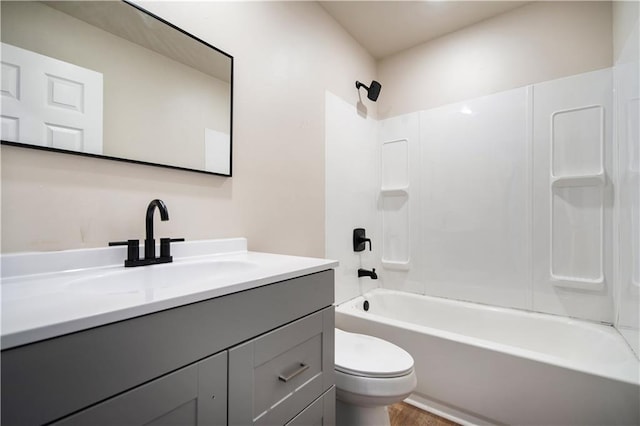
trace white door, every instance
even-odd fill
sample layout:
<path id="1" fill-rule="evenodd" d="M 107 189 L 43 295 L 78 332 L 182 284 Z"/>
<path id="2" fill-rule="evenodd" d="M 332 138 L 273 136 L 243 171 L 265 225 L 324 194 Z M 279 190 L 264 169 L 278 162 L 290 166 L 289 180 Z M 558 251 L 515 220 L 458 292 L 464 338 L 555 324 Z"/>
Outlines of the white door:
<path id="1" fill-rule="evenodd" d="M 2 140 L 102 155 L 103 74 L 7 44 L 2 42 L 0 54 L 2 63 L 1 82 L 1 111 L 2 126 L 0 135 Z"/>

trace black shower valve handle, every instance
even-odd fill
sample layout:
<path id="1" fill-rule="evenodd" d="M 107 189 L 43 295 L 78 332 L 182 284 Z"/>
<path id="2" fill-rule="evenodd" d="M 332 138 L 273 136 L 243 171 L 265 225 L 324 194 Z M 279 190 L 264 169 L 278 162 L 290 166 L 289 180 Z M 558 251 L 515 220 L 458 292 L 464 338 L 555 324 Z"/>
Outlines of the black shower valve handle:
<path id="1" fill-rule="evenodd" d="M 366 232 L 364 228 L 355 228 L 353 231 L 353 250 L 356 252 L 360 252 L 365 250 L 367 241 L 369 244 L 369 250 L 372 251 L 372 246 L 370 238 L 366 238 Z"/>

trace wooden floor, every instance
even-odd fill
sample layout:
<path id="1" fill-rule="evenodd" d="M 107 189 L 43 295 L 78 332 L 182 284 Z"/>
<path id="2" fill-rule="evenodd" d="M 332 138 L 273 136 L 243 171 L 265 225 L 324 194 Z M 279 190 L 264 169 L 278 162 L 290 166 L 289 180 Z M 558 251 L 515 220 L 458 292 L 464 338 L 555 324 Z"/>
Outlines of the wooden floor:
<path id="1" fill-rule="evenodd" d="M 419 409 L 403 402 L 401 402 L 388 407 L 391 426 L 455 426 L 458 424 L 425 411 Z"/>

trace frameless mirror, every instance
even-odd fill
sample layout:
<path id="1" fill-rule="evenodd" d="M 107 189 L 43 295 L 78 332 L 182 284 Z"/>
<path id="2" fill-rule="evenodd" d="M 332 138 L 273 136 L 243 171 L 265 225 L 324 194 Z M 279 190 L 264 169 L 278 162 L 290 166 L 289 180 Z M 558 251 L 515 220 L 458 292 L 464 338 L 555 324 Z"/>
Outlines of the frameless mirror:
<path id="1" fill-rule="evenodd" d="M 233 57 L 135 5 L 120 1 L 4 1 L 0 2 L 2 79 L 1 106 L 2 125 L 1 138 L 4 144 L 105 158 L 231 176 Z"/>

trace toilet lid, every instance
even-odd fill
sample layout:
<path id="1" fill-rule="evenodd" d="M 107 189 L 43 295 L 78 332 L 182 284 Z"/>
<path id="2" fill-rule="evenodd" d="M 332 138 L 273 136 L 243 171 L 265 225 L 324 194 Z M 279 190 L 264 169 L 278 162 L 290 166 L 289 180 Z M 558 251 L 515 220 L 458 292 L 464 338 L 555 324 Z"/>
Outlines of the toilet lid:
<path id="1" fill-rule="evenodd" d="M 335 328 L 335 369 L 346 374 L 368 377 L 399 377 L 408 374 L 412 371 L 414 362 L 410 354 L 403 349 L 387 341 L 371 336 L 346 332 Z"/>

